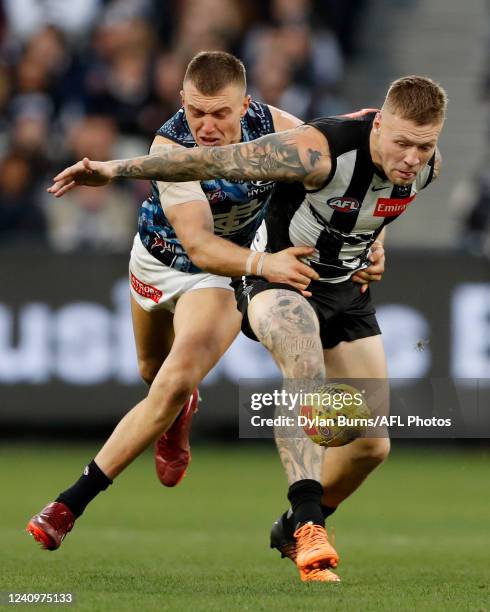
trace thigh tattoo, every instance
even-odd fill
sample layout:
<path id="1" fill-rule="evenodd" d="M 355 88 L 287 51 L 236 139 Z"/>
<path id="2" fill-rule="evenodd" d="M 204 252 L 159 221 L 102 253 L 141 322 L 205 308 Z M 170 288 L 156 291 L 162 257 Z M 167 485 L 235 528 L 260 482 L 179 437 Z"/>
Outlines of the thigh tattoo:
<path id="1" fill-rule="evenodd" d="M 291 291 L 279 289 L 274 291 L 273 304 L 264 312 L 258 315 L 258 328 L 256 334 L 261 342 L 287 370 L 287 375 L 293 377 L 317 378 L 324 376 L 323 356 L 317 318 L 313 309 L 302 296 Z"/>

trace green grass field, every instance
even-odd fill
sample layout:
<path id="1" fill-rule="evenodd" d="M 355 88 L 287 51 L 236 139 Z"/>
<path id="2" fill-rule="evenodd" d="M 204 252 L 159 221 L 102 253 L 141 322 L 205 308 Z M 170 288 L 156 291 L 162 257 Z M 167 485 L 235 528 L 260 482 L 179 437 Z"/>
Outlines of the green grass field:
<path id="1" fill-rule="evenodd" d="M 488 451 L 462 452 L 406 450 L 396 452 L 332 519 L 341 560 L 338 570 L 342 584 L 302 584 L 292 563 L 268 548 L 268 532 L 273 519 L 286 507 L 283 472 L 273 450 L 239 446 L 219 449 L 195 447 L 192 467 L 181 485 L 173 490 L 164 489 L 155 478 L 150 454 L 141 458 L 105 493 L 99 495 L 57 552 L 44 552 L 22 531 L 28 519 L 77 477 L 86 461 L 95 454 L 95 447 L 4 447 L 0 452 L 2 495 L 0 533 L 0 591 L 75 592 L 76 602 L 72 609 L 109 611 L 210 610 L 334 610 L 349 611 L 410 610 L 490 610 L 490 488 Z"/>

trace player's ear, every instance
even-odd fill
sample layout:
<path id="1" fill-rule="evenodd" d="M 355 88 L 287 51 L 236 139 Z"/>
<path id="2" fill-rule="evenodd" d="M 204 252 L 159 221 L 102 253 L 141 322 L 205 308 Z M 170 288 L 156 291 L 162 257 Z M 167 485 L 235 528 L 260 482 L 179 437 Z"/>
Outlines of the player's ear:
<path id="1" fill-rule="evenodd" d="M 373 128 L 377 131 L 379 131 L 381 123 L 382 116 L 381 111 L 377 111 L 373 123 Z"/>
<path id="2" fill-rule="evenodd" d="M 182 89 L 180 92 L 181 101 L 183 106 L 184 106 L 185 102 L 185 97 L 184 92 Z"/>

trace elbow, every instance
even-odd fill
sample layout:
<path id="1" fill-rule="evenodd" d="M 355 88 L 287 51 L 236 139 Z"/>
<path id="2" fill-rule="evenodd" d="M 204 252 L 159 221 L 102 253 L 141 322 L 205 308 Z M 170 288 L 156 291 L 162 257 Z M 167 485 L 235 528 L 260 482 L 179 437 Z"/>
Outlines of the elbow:
<path id="1" fill-rule="evenodd" d="M 202 269 L 205 270 L 208 263 L 206 255 L 201 245 L 194 243 L 186 245 L 186 249 L 187 253 L 193 264 Z"/>

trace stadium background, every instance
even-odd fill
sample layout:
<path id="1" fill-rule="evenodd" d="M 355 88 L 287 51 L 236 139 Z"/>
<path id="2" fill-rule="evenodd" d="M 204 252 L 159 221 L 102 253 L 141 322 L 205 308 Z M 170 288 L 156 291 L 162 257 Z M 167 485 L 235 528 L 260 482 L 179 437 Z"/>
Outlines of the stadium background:
<path id="1" fill-rule="evenodd" d="M 447 88 L 450 99 L 448 119 L 440 144 L 444 161 L 443 175 L 387 233 L 387 275 L 374 291 L 393 379 L 452 378 L 466 391 L 478 379 L 478 400 L 488 407 L 490 368 L 490 174 L 489 170 L 490 8 L 484 0 L 461 3 L 451 0 L 279 0 L 240 2 L 236 0 L 2 0 L 0 9 L 0 415 L 2 514 L 6 519 L 2 559 L 7 563 L 0 590 L 45 584 L 42 562 L 19 537 L 25 519 L 73 479 L 120 417 L 145 392 L 136 372 L 125 276 L 138 207 L 148 188 L 144 182 L 127 182 L 96 190 L 80 189 L 59 201 L 49 198 L 44 189 L 55 172 L 85 155 L 97 159 L 128 157 L 146 151 L 154 132 L 179 106 L 178 94 L 186 62 L 200 49 L 226 49 L 242 57 L 247 67 L 251 95 L 305 118 L 379 106 L 389 81 L 405 73 L 427 73 Z M 392 509 L 383 519 L 398 533 L 415 542 L 435 567 L 442 564 L 448 581 L 447 559 L 454 520 L 467 519 L 461 547 L 476 556 L 476 567 L 459 566 L 454 589 L 471 575 L 467 593 L 438 593 L 442 608 L 466 599 L 481 608 L 485 598 L 476 581 L 483 580 L 485 540 L 480 532 L 490 509 L 488 478 L 488 440 L 447 440 L 444 445 L 429 441 L 395 442 L 393 457 L 349 504 L 340 520 L 347 556 L 361 560 L 364 529 L 383 539 L 371 522 L 378 520 L 380 503 Z M 240 337 L 202 386 L 203 404 L 193 433 L 197 456 L 182 490 L 160 502 L 148 455 L 140 460 L 110 493 L 119 518 L 104 533 L 103 502 L 96 503 L 85 529 L 113 546 L 111 527 L 141 529 L 140 510 L 132 495 L 165 513 L 165 524 L 185 527 L 197 495 L 209 506 L 209 489 L 221 486 L 207 473 L 218 470 L 229 480 L 234 512 L 250 513 L 239 545 L 262 545 L 285 484 L 270 446 L 237 440 L 237 381 L 277 372 L 263 348 Z M 137 546 L 152 550 L 150 541 L 140 530 L 132 562 L 119 541 L 121 575 L 108 584 L 106 597 L 86 609 L 105 609 L 139 560 L 141 583 L 128 586 L 133 593 L 146 593 L 144 571 L 151 572 Z M 428 499 L 430 532 L 434 533 L 434 517 L 444 515 L 435 552 L 428 551 L 412 530 L 425 528 L 422 511 L 409 492 Z M 238 604 L 212 583 L 213 565 L 198 557 L 195 562 L 202 576 L 212 582 L 203 601 L 227 610 Z M 99 552 L 79 542 L 83 558 L 77 557 L 75 533 L 68 549 L 82 577 L 90 576 L 88 557 Z M 169 588 L 180 595 L 168 609 L 181 609 L 189 593 L 178 586 L 181 557 L 176 560 Z M 239 559 L 252 573 L 273 563 L 260 553 Z M 390 540 L 382 551 L 388 565 L 392 549 L 406 563 L 406 544 Z M 356 594 L 337 609 L 371 609 L 370 597 L 361 607 Z M 418 580 L 417 568 L 400 565 L 405 583 Z M 435 585 L 425 589 L 425 605 L 437 610 Z M 389 493 L 402 479 L 407 484 L 394 503 Z M 250 475 L 251 469 L 273 480 L 270 488 Z M 354 576 L 362 586 L 363 573 L 354 563 Z M 280 597 L 260 605 L 273 610 Z M 276 589 L 283 589 L 283 576 L 278 570 Z M 243 608 L 249 586 L 234 576 L 244 590 Z M 243 480 L 240 487 L 232 484 L 238 472 Z M 358 507 L 363 508 L 362 528 L 358 524 Z M 166 533 L 167 543 L 183 546 Z M 477 427 L 465 434 L 479 438 Z M 258 513 L 254 495 L 263 500 Z M 20 499 L 18 508 L 11 507 L 11 499 Z M 156 518 L 147 524 L 162 529 Z M 464 497 L 472 508 L 470 521 Z M 227 539 L 217 541 L 225 551 Z M 63 588 L 63 572 L 56 578 Z"/>

